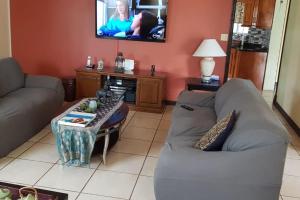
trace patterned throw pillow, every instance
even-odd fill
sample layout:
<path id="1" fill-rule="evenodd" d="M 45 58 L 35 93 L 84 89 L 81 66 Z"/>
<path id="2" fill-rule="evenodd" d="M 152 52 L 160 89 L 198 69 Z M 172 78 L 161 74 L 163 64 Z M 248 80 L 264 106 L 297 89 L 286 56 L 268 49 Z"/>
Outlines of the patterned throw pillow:
<path id="1" fill-rule="evenodd" d="M 221 151 L 223 146 L 223 145 L 230 134 L 236 121 L 236 113 L 237 112 L 233 111 L 226 116 L 226 117 L 221 120 L 208 131 L 194 146 L 196 148 L 205 151 Z"/>

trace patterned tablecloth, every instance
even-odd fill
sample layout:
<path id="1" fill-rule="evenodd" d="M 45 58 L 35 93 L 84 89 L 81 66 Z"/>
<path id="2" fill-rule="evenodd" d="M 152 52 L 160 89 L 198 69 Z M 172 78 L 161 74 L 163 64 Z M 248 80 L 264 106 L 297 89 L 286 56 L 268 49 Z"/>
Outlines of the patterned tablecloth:
<path id="1" fill-rule="evenodd" d="M 79 105 L 85 102 L 94 99 L 84 99 L 60 115 L 55 118 L 51 121 L 51 126 L 53 134 L 55 135 L 58 153 L 59 153 L 62 164 L 69 166 L 82 166 L 89 165 L 91 156 L 96 140 L 97 134 L 104 123 L 120 108 L 124 101 L 118 101 L 107 103 L 103 106 L 97 109 L 97 115 L 96 119 L 91 122 L 87 127 L 77 127 L 58 124 L 58 121 L 68 113 L 77 109 Z"/>

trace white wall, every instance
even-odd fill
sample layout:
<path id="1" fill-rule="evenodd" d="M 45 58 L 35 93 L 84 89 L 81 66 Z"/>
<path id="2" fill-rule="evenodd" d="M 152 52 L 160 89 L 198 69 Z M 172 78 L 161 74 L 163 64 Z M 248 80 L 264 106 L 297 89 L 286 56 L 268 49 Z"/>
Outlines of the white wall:
<path id="1" fill-rule="evenodd" d="M 289 2 L 289 0 L 276 0 L 275 10 L 271 35 L 269 50 L 265 76 L 263 89 L 266 90 L 274 90 L 275 82 L 277 81 L 279 65 L 280 65 L 281 56 L 283 41 L 283 39 L 285 31 L 285 26 L 287 17 Z"/>
<path id="2" fill-rule="evenodd" d="M 293 120 L 300 128 L 300 85 L 299 81 L 300 73 L 300 56 L 299 52 L 300 44 L 300 28 L 299 24 L 300 20 L 300 0 L 291 0 L 290 11 L 288 18 L 287 30 L 284 43 L 284 47 L 282 53 L 282 59 L 280 69 L 280 73 L 278 81 L 277 100 L 279 104 L 284 110 Z"/>
<path id="3" fill-rule="evenodd" d="M 8 0 L 0 0 L 0 58 L 11 56 L 11 40 L 10 21 L 10 1 Z"/>

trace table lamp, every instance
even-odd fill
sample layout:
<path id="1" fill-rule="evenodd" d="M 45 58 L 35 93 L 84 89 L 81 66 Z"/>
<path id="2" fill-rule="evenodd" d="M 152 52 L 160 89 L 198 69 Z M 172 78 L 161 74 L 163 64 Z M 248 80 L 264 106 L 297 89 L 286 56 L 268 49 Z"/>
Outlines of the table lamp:
<path id="1" fill-rule="evenodd" d="M 193 56 L 198 57 L 203 57 L 203 58 L 200 63 L 202 76 L 202 78 L 201 76 L 202 82 L 210 82 L 211 78 L 215 65 L 214 57 L 225 57 L 226 55 L 222 48 L 221 47 L 215 39 L 204 39 L 201 44 L 198 48 L 193 55 Z"/>

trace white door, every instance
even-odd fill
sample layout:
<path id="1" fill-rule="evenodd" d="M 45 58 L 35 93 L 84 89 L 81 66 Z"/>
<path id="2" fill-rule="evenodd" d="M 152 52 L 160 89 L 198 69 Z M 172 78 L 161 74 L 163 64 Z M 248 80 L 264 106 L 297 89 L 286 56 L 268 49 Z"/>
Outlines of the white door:
<path id="1" fill-rule="evenodd" d="M 11 56 L 11 45 L 10 26 L 10 5 L 9 0 L 0 0 L 0 58 L 7 57 Z"/>
<path id="2" fill-rule="evenodd" d="M 279 68 L 280 64 L 282 48 L 285 30 L 287 15 L 288 11 L 289 3 L 290 0 L 277 0 L 276 2 L 273 22 L 270 41 L 269 50 L 266 69 L 263 89 L 266 90 L 274 90 L 275 83 L 277 82 Z"/>
<path id="3" fill-rule="evenodd" d="M 289 14 L 288 19 L 287 29 L 285 38 L 280 69 L 280 72 L 278 80 L 277 96 L 276 101 L 287 115 L 291 118 L 298 127 L 300 127 L 300 89 L 299 85 L 300 67 L 300 58 L 299 54 L 300 40 L 300 28 L 299 24 L 300 18 L 300 0 L 291 0 L 290 10 Z"/>

